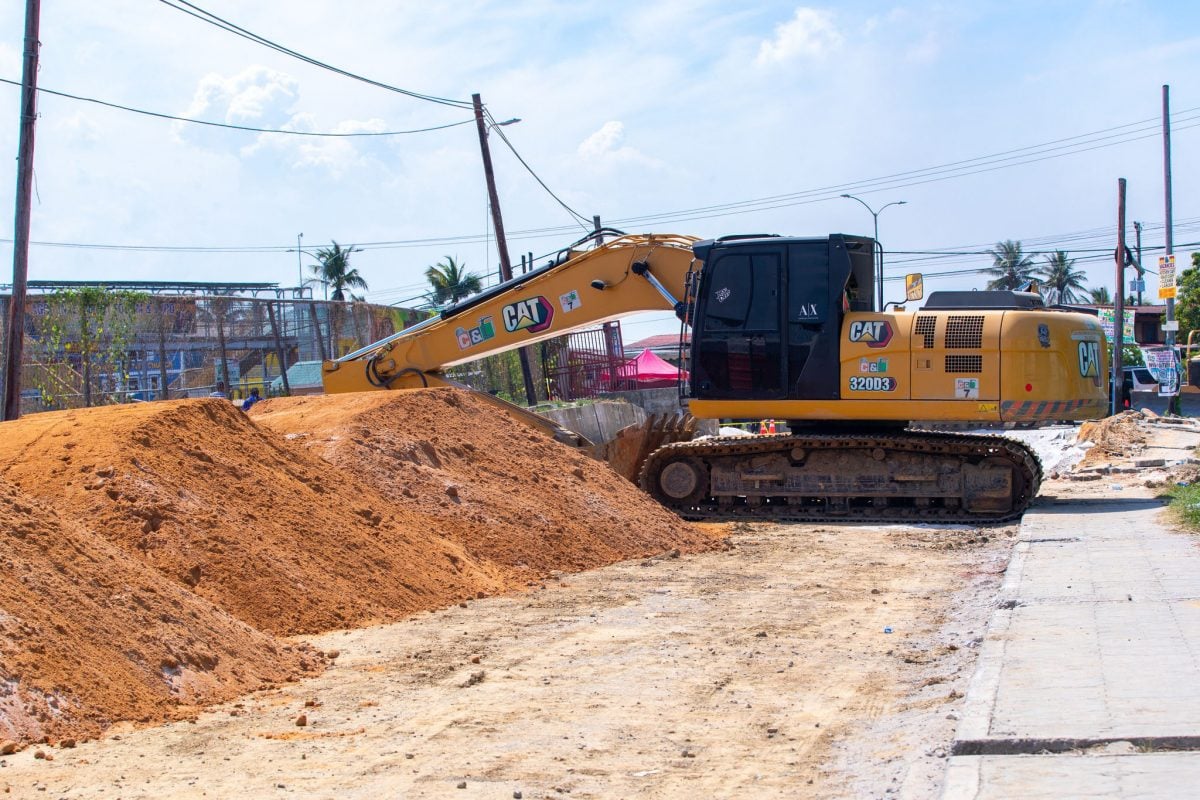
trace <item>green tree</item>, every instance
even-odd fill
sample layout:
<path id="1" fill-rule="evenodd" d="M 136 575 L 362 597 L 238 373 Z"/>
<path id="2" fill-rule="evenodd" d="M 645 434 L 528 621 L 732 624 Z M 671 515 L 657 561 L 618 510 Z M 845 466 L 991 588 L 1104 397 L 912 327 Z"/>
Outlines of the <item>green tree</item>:
<path id="1" fill-rule="evenodd" d="M 438 263 L 427 268 L 425 275 L 432 288 L 428 296 L 431 303 L 436 306 L 454 303 L 482 290 L 482 280 L 478 274 L 467 272 L 465 263 L 458 263 L 454 257 L 447 255 Z"/>
<path id="2" fill-rule="evenodd" d="M 44 356 L 43 369 L 37 385 L 43 404 L 52 407 L 68 406 L 74 385 L 84 406 L 93 406 L 97 401 L 95 389 L 100 388 L 100 402 L 116 401 L 127 385 L 129 374 L 129 355 L 136 337 L 135 323 L 138 305 L 147 301 L 148 295 L 139 292 L 110 290 L 102 286 L 86 286 L 81 288 L 56 291 L 47 298 L 46 312 L 41 320 L 39 337 Z"/>
<path id="3" fill-rule="evenodd" d="M 988 251 L 993 257 L 993 266 L 983 271 L 995 277 L 987 285 L 988 290 L 1015 290 L 1036 277 L 1037 269 L 1031 257 L 1023 254 L 1021 242 L 1010 240 L 997 243 L 994 249 Z"/>
<path id="4" fill-rule="evenodd" d="M 309 266 L 317 279 L 329 287 L 331 300 L 342 302 L 347 301 L 347 288 L 364 289 L 369 288 L 367 283 L 356 270 L 350 266 L 350 254 L 363 251 L 353 246 L 344 249 L 334 240 L 332 248 L 321 248 L 314 253 L 318 263 Z"/>
<path id="5" fill-rule="evenodd" d="M 1175 310 L 1175 315 L 1179 325 L 1178 340 L 1185 343 L 1191 330 L 1200 330 L 1200 250 L 1191 254 L 1192 266 L 1183 270 L 1177 277 L 1177 294 Z"/>
<path id="6" fill-rule="evenodd" d="M 1053 254 L 1045 257 L 1045 263 L 1038 271 L 1044 280 L 1045 295 L 1048 302 L 1061 303 L 1075 303 L 1083 296 L 1086 274 L 1081 270 L 1074 270 L 1075 259 L 1068 259 L 1066 251 L 1058 250 Z"/>
<path id="7" fill-rule="evenodd" d="M 1107 286 L 1094 287 L 1089 292 L 1090 300 L 1092 304 L 1101 306 L 1112 305 L 1113 302 Z"/>
<path id="8" fill-rule="evenodd" d="M 350 266 L 350 255 L 363 249 L 352 246 L 344 249 L 334 240 L 331 248 L 322 248 L 315 252 L 318 263 L 309 266 L 316 279 L 329 287 L 329 299 L 335 302 L 329 307 L 328 330 L 329 351 L 332 357 L 337 357 L 340 339 L 339 334 L 343 309 L 341 304 L 347 301 L 362 300 L 346 290 L 351 289 L 368 289 L 368 284 L 356 269 Z"/>

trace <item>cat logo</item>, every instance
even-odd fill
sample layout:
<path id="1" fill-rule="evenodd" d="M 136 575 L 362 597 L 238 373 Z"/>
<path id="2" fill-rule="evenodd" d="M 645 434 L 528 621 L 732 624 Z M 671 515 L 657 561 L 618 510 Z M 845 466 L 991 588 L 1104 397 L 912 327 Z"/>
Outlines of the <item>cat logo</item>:
<path id="1" fill-rule="evenodd" d="M 872 348 L 881 348 L 886 347 L 893 337 L 893 328 L 887 320 L 861 320 L 850 323 L 848 331 L 848 338 L 850 342 L 863 343 Z"/>
<path id="2" fill-rule="evenodd" d="M 501 312 L 502 319 L 506 330 L 510 332 L 525 330 L 531 333 L 536 333 L 549 328 L 553 319 L 553 309 L 549 302 L 541 295 L 530 299 L 523 300 L 504 306 Z"/>
<path id="3" fill-rule="evenodd" d="M 1078 346 L 1078 360 L 1079 372 L 1082 377 L 1099 377 L 1100 353 L 1099 341 L 1079 341 Z"/>

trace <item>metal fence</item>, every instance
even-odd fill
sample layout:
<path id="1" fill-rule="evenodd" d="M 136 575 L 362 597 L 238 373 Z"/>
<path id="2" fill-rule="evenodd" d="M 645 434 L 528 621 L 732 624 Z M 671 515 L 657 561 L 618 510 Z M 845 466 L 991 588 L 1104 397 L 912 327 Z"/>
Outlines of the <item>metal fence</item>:
<path id="1" fill-rule="evenodd" d="M 289 299 L 206 295 L 152 295 L 113 292 L 98 303 L 76 293 L 31 295 L 27 302 L 22 378 L 22 413 L 113 403 L 204 396 L 221 386 L 231 398 L 241 398 L 256 388 L 264 397 L 284 392 L 283 371 L 289 371 L 291 393 L 320 391 L 319 361 L 348 353 L 421 320 L 425 315 L 415 311 L 360 302 L 345 303 L 298 298 Z M 9 298 L 3 298 L 3 331 L 8 329 Z"/>
<path id="2" fill-rule="evenodd" d="M 267 298 L 229 294 L 175 294 L 101 290 L 89 294 L 72 291 L 31 294 L 27 301 L 22 370 L 22 413 L 119 403 L 206 396 L 220 388 L 231 398 L 240 400 L 256 388 L 262 397 L 321 392 L 320 361 L 349 353 L 421 321 L 430 313 L 362 302 L 347 303 L 281 296 L 283 290 L 270 290 L 277 296 Z M 625 388 L 637 380 L 623 355 L 619 323 L 610 323 L 604 327 L 563 336 L 528 348 L 536 401 L 576 399 Z M 516 350 L 455 367 L 447 375 L 472 387 L 523 404 L 528 400 Z M 8 329 L 9 297 L 0 295 L 0 331 Z M 0 336 L 0 356 L 7 358 L 5 337 Z"/>

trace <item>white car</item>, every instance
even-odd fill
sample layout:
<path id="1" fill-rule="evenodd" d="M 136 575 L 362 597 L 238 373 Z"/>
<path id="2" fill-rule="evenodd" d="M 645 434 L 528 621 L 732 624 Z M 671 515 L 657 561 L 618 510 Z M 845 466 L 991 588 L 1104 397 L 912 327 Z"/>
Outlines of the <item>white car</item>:
<path id="1" fill-rule="evenodd" d="M 1132 383 L 1131 390 L 1135 392 L 1157 392 L 1160 385 L 1148 368 L 1142 367 L 1133 367 L 1126 370 L 1124 374 L 1128 376 Z"/>

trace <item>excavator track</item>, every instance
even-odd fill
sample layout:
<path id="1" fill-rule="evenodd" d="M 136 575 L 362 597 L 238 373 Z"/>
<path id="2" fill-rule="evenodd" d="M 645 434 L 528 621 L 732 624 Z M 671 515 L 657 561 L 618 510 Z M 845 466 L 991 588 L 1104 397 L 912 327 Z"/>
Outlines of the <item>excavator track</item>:
<path id="1" fill-rule="evenodd" d="M 665 506 L 688 520 L 757 519 L 779 521 L 808 521 L 998 523 L 1019 518 L 1036 495 L 1044 474 L 1035 453 L 1020 442 L 1000 436 L 906 430 L 895 434 L 859 433 L 718 438 L 663 446 L 648 457 L 639 477 L 640 486 Z"/>

